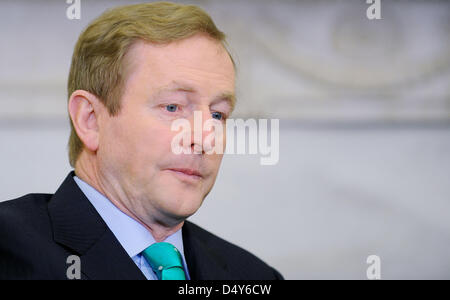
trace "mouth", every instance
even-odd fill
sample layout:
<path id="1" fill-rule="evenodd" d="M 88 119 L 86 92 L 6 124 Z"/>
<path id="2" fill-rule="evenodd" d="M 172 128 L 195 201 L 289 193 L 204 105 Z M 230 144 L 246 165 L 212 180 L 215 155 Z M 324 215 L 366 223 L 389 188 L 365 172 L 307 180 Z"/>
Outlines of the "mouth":
<path id="1" fill-rule="evenodd" d="M 193 169 L 183 168 L 171 168 L 165 170 L 172 172 L 182 180 L 194 181 L 196 182 L 202 179 L 204 179 L 203 178 L 202 174 L 198 171 Z"/>

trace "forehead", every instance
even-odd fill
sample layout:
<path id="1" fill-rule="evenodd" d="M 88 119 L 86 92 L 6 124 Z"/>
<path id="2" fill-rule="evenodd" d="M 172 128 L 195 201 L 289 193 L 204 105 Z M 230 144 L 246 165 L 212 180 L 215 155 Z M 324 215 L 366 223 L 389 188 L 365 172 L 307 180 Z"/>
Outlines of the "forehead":
<path id="1" fill-rule="evenodd" d="M 182 81 L 196 88 L 219 89 L 227 92 L 234 90 L 235 78 L 235 71 L 233 63 L 228 53 L 223 45 L 219 42 L 201 34 L 192 37 L 178 41 L 166 44 L 155 44 L 142 41 L 135 42 L 128 51 L 124 59 L 123 67 L 125 75 L 128 81 L 138 80 L 143 81 L 155 89 L 159 89 L 172 83 Z"/>

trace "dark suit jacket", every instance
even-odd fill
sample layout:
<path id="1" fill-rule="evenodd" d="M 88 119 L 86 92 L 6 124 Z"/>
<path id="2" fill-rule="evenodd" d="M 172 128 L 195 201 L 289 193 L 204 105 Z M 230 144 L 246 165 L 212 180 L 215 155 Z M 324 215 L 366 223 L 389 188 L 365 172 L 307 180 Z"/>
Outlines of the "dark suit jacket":
<path id="1" fill-rule="evenodd" d="M 66 272 L 72 262 L 67 263 L 68 256 L 75 255 L 80 256 L 81 266 L 81 279 L 146 279 L 131 259 L 73 179 L 75 173 L 71 172 L 54 195 L 48 194 L 29 194 L 17 199 L 0 203 L 0 279 L 67 279 Z M 252 254 L 232 244 L 227 242 L 191 223 L 186 221 L 182 229 L 185 255 L 191 278 L 195 280 L 208 279 L 282 279 L 281 275 Z"/>

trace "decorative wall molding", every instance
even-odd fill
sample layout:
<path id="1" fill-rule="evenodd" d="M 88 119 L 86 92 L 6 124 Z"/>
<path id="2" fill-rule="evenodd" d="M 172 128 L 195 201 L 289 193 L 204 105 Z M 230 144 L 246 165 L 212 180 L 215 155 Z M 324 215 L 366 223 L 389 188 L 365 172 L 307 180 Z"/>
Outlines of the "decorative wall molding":
<path id="1" fill-rule="evenodd" d="M 234 117 L 261 117 L 320 122 L 379 122 L 394 121 L 399 122 L 450 121 L 450 1 L 382 1 L 382 20 L 367 20 L 365 13 L 368 5 L 363 1 L 227 1 L 197 1 L 214 19 L 220 28 L 227 33 L 232 51 L 238 63 L 238 103 Z M 1 28 L 8 28 L 5 34 L 6 43 L 0 44 L 0 118 L 19 120 L 34 119 L 62 119 L 66 117 L 66 93 L 65 88 L 70 59 L 77 37 L 86 24 L 107 8 L 127 1 L 83 1 L 81 20 L 68 20 L 65 16 L 66 4 L 62 1 L 41 1 L 32 3 L 24 1 L 7 1 L 0 4 L 1 10 L 9 12 L 0 21 Z"/>

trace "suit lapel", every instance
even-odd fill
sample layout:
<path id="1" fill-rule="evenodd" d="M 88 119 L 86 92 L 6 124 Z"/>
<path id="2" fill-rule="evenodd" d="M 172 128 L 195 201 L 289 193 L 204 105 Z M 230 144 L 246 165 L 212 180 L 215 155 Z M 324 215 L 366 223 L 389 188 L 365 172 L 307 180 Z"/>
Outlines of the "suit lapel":
<path id="1" fill-rule="evenodd" d="M 182 231 L 185 257 L 191 279 L 194 280 L 212 280 L 210 279 L 221 280 L 230 279 L 230 275 L 227 269 L 226 263 L 220 255 L 210 247 L 204 238 L 202 238 L 202 233 L 198 231 L 195 225 L 185 220 Z"/>
<path id="2" fill-rule="evenodd" d="M 54 238 L 55 242 L 61 244 L 70 249 L 80 256 L 82 273 L 87 277 L 93 279 L 145 279 L 145 277 L 126 252 L 89 201 L 78 187 L 73 178 L 75 172 L 71 172 L 49 202 L 49 213 L 52 224 Z"/>
<path id="3" fill-rule="evenodd" d="M 86 253 L 80 257 L 82 266 L 82 272 L 91 279 L 99 280 L 100 279 L 105 279 L 138 280 L 136 279 L 147 280 L 143 274 L 128 255 L 110 230 L 108 229 Z"/>
<path id="4" fill-rule="evenodd" d="M 92 205 L 73 180 L 74 172 L 71 172 L 49 202 L 48 208 L 53 230 L 53 237 L 56 242 L 68 248 L 80 257 L 82 274 L 91 279 L 147 279 L 128 255 Z M 188 267 L 191 279 L 195 280 L 222 279 L 231 279 L 224 260 L 207 242 L 207 237 L 192 223 L 185 221 L 182 231 L 185 257 Z"/>

